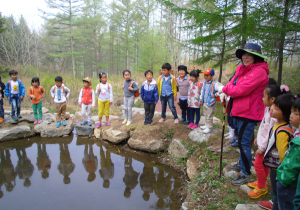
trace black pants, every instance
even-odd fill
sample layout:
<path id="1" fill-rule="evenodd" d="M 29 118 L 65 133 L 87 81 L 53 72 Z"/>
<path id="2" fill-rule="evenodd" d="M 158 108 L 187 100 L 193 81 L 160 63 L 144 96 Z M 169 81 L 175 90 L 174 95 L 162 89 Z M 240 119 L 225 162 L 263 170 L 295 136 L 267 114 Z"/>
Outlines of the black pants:
<path id="1" fill-rule="evenodd" d="M 272 189 L 271 194 L 273 205 L 273 206 L 272 210 L 279 210 L 278 204 L 277 193 L 277 178 L 276 180 L 277 175 L 277 171 L 273 169 L 270 168 L 270 178 Z"/>
<path id="2" fill-rule="evenodd" d="M 184 121 L 189 120 L 190 116 L 190 108 L 188 106 L 187 100 L 180 100 L 179 98 L 179 104 L 182 111 L 182 118 Z"/>
<path id="3" fill-rule="evenodd" d="M 145 115 L 145 119 L 151 118 L 152 119 L 154 115 L 156 104 L 154 103 L 149 104 L 149 103 L 144 102 Z"/>

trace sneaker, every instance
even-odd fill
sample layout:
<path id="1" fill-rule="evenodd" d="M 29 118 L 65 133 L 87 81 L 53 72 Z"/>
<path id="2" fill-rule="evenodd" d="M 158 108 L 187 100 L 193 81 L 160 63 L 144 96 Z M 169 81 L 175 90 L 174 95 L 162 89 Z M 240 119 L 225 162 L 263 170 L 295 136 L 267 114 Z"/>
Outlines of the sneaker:
<path id="1" fill-rule="evenodd" d="M 144 125 L 150 124 L 149 123 L 148 118 L 145 118 Z"/>
<path id="2" fill-rule="evenodd" d="M 61 126 L 61 122 L 57 122 L 56 127 L 57 128 L 59 128 Z"/>
<path id="3" fill-rule="evenodd" d="M 41 124 L 42 123 L 42 119 L 39 119 L 38 122 L 38 124 Z"/>
<path id="4" fill-rule="evenodd" d="M 67 125 L 65 121 L 62 121 L 62 125 L 65 126 Z"/>
<path id="5" fill-rule="evenodd" d="M 16 116 L 19 118 L 22 118 L 22 116 L 20 115 Z"/>
<path id="6" fill-rule="evenodd" d="M 258 187 L 257 186 L 257 181 L 249 183 L 248 182 L 248 186 L 252 188 Z"/>
<path id="7" fill-rule="evenodd" d="M 189 129 L 191 129 L 194 124 L 192 123 L 191 123 L 186 127 Z"/>
<path id="8" fill-rule="evenodd" d="M 1 116 L 0 120 L 0 124 L 1 124 L 5 121 L 4 120 Z"/>
<path id="9" fill-rule="evenodd" d="M 239 172 L 241 171 L 241 167 L 237 162 L 236 164 L 232 164 L 227 167 L 231 170 L 233 170 Z"/>
<path id="10" fill-rule="evenodd" d="M 235 186 L 239 186 L 250 182 L 252 180 L 251 175 L 247 175 L 245 174 L 241 171 L 239 176 L 235 179 L 231 181 L 231 184 Z"/>
<path id="11" fill-rule="evenodd" d="M 197 128 L 199 126 L 195 124 L 190 128 L 193 130 Z"/>
<path id="12" fill-rule="evenodd" d="M 10 117 L 15 121 L 18 121 L 18 117 L 14 116 Z"/>
<path id="13" fill-rule="evenodd" d="M 32 124 L 36 125 L 38 122 L 38 120 L 34 120 L 34 123 Z"/>
<path id="14" fill-rule="evenodd" d="M 224 137 L 228 137 L 230 134 L 230 132 L 229 132 L 225 134 L 224 133 Z"/>
<path id="15" fill-rule="evenodd" d="M 208 134 L 211 130 L 208 128 L 204 129 L 203 132 L 204 134 Z"/>
<path id="16" fill-rule="evenodd" d="M 106 126 L 110 126 L 112 125 L 108 122 L 106 122 Z"/>
<path id="17" fill-rule="evenodd" d="M 83 125 L 87 124 L 87 120 L 86 122 L 85 120 L 80 124 Z"/>
<path id="18" fill-rule="evenodd" d="M 250 191 L 248 194 L 250 198 L 255 199 L 259 198 L 259 197 L 268 193 L 268 189 L 266 186 L 263 191 L 262 189 L 261 189 L 256 186 L 254 189 L 255 190 Z"/>
<path id="19" fill-rule="evenodd" d="M 236 141 L 230 145 L 233 147 L 239 147 L 238 141 Z"/>
<path id="20" fill-rule="evenodd" d="M 131 121 L 127 121 L 126 126 L 129 126 L 131 123 Z"/>
<path id="21" fill-rule="evenodd" d="M 167 120 L 163 118 L 162 117 L 159 121 L 159 123 L 162 123 Z"/>
<path id="22" fill-rule="evenodd" d="M 152 118 L 147 118 L 149 119 L 148 124 L 151 124 L 152 122 Z"/>
<path id="23" fill-rule="evenodd" d="M 207 128 L 205 124 L 204 126 L 200 126 L 201 129 L 204 130 Z"/>
<path id="24" fill-rule="evenodd" d="M 96 126 L 97 130 L 98 129 L 101 127 L 101 123 L 99 122 Z"/>
<path id="25" fill-rule="evenodd" d="M 233 139 L 229 141 L 231 144 L 235 142 L 235 141 L 239 141 L 238 140 L 236 136 L 234 137 L 233 138 Z"/>
<path id="26" fill-rule="evenodd" d="M 127 123 L 127 119 L 123 119 L 125 120 L 121 123 L 123 124 L 126 124 Z M 101 123 L 100 122 L 100 124 L 101 124 Z"/>
<path id="27" fill-rule="evenodd" d="M 261 208 L 269 210 L 272 210 L 273 204 L 274 203 L 270 200 L 268 201 L 258 201 L 258 204 Z"/>
<path id="28" fill-rule="evenodd" d="M 180 121 L 180 123 L 184 123 L 186 121 L 182 118 Z"/>
<path id="29" fill-rule="evenodd" d="M 91 126 L 92 126 L 92 124 L 89 120 L 88 122 L 88 125 Z"/>
<path id="30" fill-rule="evenodd" d="M 179 124 L 179 120 L 177 119 L 175 119 L 174 122 L 174 124 Z"/>
<path id="31" fill-rule="evenodd" d="M 189 119 L 188 121 L 187 119 L 184 124 L 187 125 L 191 124 L 190 123 Z"/>
<path id="32" fill-rule="evenodd" d="M 226 139 L 231 139 L 235 137 L 233 136 L 229 135 L 224 138 Z"/>

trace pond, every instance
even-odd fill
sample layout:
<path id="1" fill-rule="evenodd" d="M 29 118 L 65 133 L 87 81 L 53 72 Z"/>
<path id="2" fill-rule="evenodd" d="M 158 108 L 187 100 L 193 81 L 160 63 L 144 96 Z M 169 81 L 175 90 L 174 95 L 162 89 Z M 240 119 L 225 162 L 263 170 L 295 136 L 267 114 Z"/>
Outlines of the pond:
<path id="1" fill-rule="evenodd" d="M 181 180 L 178 174 L 167 166 L 160 164 L 153 154 L 138 154 L 127 149 L 122 149 L 114 145 L 109 144 L 103 141 L 79 137 L 73 135 L 66 138 L 49 139 L 37 137 L 21 140 L 0 143 L 1 160 L 0 165 L 0 203 L 1 209 L 116 209 L 180 209 L 181 203 L 176 194 L 181 184 Z"/>

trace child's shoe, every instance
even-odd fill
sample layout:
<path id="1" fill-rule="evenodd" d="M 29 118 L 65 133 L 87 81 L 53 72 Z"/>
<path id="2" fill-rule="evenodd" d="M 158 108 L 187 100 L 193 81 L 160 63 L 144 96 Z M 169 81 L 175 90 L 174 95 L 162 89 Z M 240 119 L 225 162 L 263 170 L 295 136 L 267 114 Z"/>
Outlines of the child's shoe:
<path id="1" fill-rule="evenodd" d="M 186 121 L 182 118 L 180 121 L 180 123 L 184 123 Z"/>
<path id="2" fill-rule="evenodd" d="M 80 124 L 83 125 L 87 124 L 87 120 L 86 122 L 85 120 Z"/>
<path id="3" fill-rule="evenodd" d="M 236 141 L 230 145 L 233 147 L 239 147 L 238 141 Z"/>
<path id="4" fill-rule="evenodd" d="M 204 126 L 200 126 L 201 129 L 204 130 L 207 128 L 205 124 Z"/>
<path id="5" fill-rule="evenodd" d="M 38 122 L 38 120 L 34 120 L 34 123 L 32 124 L 36 125 Z"/>
<path id="6" fill-rule="evenodd" d="M 65 126 L 67 125 L 65 121 L 62 121 L 62 125 Z"/>
<path id="7" fill-rule="evenodd" d="M 61 126 L 61 122 L 57 122 L 56 127 L 57 128 L 59 128 Z"/>
<path id="8" fill-rule="evenodd" d="M 101 126 L 101 123 L 99 122 L 96 127 L 98 130 Z"/>
<path id="9" fill-rule="evenodd" d="M 126 126 L 129 126 L 131 123 L 131 121 L 127 121 Z"/>
<path id="10" fill-rule="evenodd" d="M 188 129 L 192 129 L 190 128 L 195 124 L 191 123 L 187 126 Z"/>
<path id="11" fill-rule="evenodd" d="M 147 118 L 149 119 L 148 124 L 151 124 L 152 122 L 152 118 Z"/>
<path id="12" fill-rule="evenodd" d="M 126 124 L 127 123 L 127 119 L 123 119 L 125 120 L 121 123 L 123 124 Z"/>
<path id="13" fill-rule="evenodd" d="M 231 144 L 239 140 L 237 138 L 236 136 L 234 137 L 233 138 L 233 139 L 229 141 Z"/>
<path id="14" fill-rule="evenodd" d="M 10 117 L 15 121 L 18 121 L 18 117 L 14 116 Z"/>
<path id="15" fill-rule="evenodd" d="M 254 199 L 259 198 L 259 197 L 268 193 L 268 191 L 267 187 L 266 187 L 262 189 L 261 189 L 256 186 L 254 190 L 250 191 L 248 194 L 250 198 Z"/>
<path id="16" fill-rule="evenodd" d="M 174 120 L 174 124 L 179 124 L 179 122 L 178 118 Z"/>
<path id="17" fill-rule="evenodd" d="M 188 121 L 187 119 L 184 123 L 185 125 L 189 125 L 190 123 L 189 119 Z"/>
<path id="18" fill-rule="evenodd" d="M 16 116 L 19 118 L 22 118 L 22 116 L 20 115 Z"/>
<path id="19" fill-rule="evenodd" d="M 0 120 L 0 124 L 1 124 L 5 121 L 4 120 L 1 116 Z"/>
<path id="20" fill-rule="evenodd" d="M 39 119 L 38 122 L 38 124 L 41 124 L 42 123 L 42 119 Z"/>
<path id="21" fill-rule="evenodd" d="M 252 188 L 258 187 L 257 186 L 257 181 L 249 183 L 248 182 L 248 186 Z"/>
<path id="22" fill-rule="evenodd" d="M 107 126 L 111 126 L 111 125 L 107 120 L 106 125 Z"/>
<path id="23" fill-rule="evenodd" d="M 91 126 L 92 126 L 92 124 L 89 120 L 88 122 L 88 125 Z"/>
<path id="24" fill-rule="evenodd" d="M 190 128 L 193 130 L 197 128 L 199 126 L 195 124 Z"/>
<path id="25" fill-rule="evenodd" d="M 167 120 L 163 118 L 162 118 L 159 120 L 159 123 L 165 123 L 163 122 Z"/>
<path id="26" fill-rule="evenodd" d="M 270 201 L 258 201 L 258 204 L 261 208 L 269 210 L 272 210 L 273 204 L 272 200 L 268 200 Z"/>
<path id="27" fill-rule="evenodd" d="M 203 133 L 206 134 L 210 132 L 211 130 L 210 129 L 206 127 L 207 128 L 203 130 Z"/>
<path id="28" fill-rule="evenodd" d="M 148 118 L 145 118 L 144 125 L 150 124 L 149 123 Z"/>

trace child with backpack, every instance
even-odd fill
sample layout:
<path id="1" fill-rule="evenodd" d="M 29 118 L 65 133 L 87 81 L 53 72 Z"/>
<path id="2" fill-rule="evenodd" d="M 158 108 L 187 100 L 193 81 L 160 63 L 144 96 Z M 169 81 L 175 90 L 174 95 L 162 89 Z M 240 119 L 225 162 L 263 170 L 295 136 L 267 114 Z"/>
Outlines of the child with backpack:
<path id="1" fill-rule="evenodd" d="M 84 86 L 81 90 L 79 96 L 78 103 L 81 108 L 81 112 L 83 117 L 83 122 L 81 122 L 81 126 L 82 125 L 88 124 L 90 126 L 92 126 L 91 119 L 91 109 L 94 109 L 95 107 L 95 95 L 94 91 L 91 86 L 91 79 L 88 77 L 83 80 L 83 86 Z"/>
<path id="2" fill-rule="evenodd" d="M 217 98 L 216 92 L 217 93 L 219 88 L 223 86 L 221 83 L 217 82 L 213 79 L 215 72 L 213 68 L 207 68 L 204 72 L 204 77 L 205 81 L 202 90 L 200 98 L 200 107 L 203 106 L 203 110 L 205 118 L 205 125 L 200 127 L 203 131 L 203 133 L 207 134 L 208 133 L 212 130 L 213 126 L 213 114 L 215 110 Z"/>
<path id="3" fill-rule="evenodd" d="M 158 90 L 156 81 L 153 78 L 153 73 L 151 70 L 147 70 L 145 73 L 146 80 L 143 84 L 141 88 L 141 97 L 144 102 L 145 116 L 145 120 L 144 125 L 151 124 L 154 114 L 156 105 L 159 99 L 158 94 Z"/>
<path id="4" fill-rule="evenodd" d="M 99 122 L 96 127 L 96 128 L 100 128 L 101 126 L 103 114 L 104 113 L 106 117 L 106 126 L 111 126 L 111 124 L 109 122 L 109 111 L 111 104 L 112 106 L 113 98 L 113 90 L 111 84 L 107 83 L 107 77 L 106 73 L 102 72 L 103 73 L 99 73 L 99 79 L 100 83 L 97 85 L 96 89 L 96 93 L 98 96 L 98 110 Z"/>
<path id="5" fill-rule="evenodd" d="M 122 124 L 126 124 L 128 127 L 132 122 L 132 108 L 134 103 L 135 97 L 138 97 L 139 93 L 139 88 L 137 83 L 132 79 L 131 78 L 131 74 L 130 70 L 126 69 L 123 72 L 123 76 L 125 80 L 123 85 L 122 90 L 124 90 L 124 106 L 125 118 Z"/>
<path id="6" fill-rule="evenodd" d="M 42 109 L 42 101 L 45 92 L 43 87 L 41 85 L 40 87 L 40 82 L 38 77 L 33 77 L 31 82 L 32 86 L 31 88 L 30 86 L 29 92 L 28 94 L 31 100 L 33 109 L 34 117 L 35 118 L 34 123 L 35 124 L 39 123 L 39 125 L 42 121 L 43 114 Z"/>
<path id="7" fill-rule="evenodd" d="M 4 114 L 3 101 L 4 95 L 5 85 L 2 81 L 1 78 L 1 74 L 0 77 L 0 123 L 1 125 L 4 121 Z"/>
<path id="8" fill-rule="evenodd" d="M 18 79 L 18 72 L 15 70 L 11 70 L 10 69 L 9 74 L 11 78 L 9 81 L 7 81 L 5 89 L 5 95 L 9 100 L 9 104 L 12 104 L 11 117 L 13 120 L 17 121 L 18 119 L 23 117 L 20 115 L 21 107 L 21 102 L 23 101 L 25 94 L 25 88 L 21 80 Z"/>
<path id="9" fill-rule="evenodd" d="M 67 125 L 65 121 L 66 119 L 66 112 L 67 106 L 66 101 L 67 99 L 70 95 L 70 89 L 66 87 L 63 83 L 63 79 L 61 76 L 57 76 L 55 79 L 55 86 L 52 87 L 50 91 L 51 95 L 51 96 L 54 100 L 55 106 L 56 106 L 57 116 L 56 115 L 57 123 L 56 128 L 59 128 L 61 125 L 65 126 Z"/>
<path id="10" fill-rule="evenodd" d="M 199 74 L 202 72 L 199 70 L 193 70 L 190 74 L 190 81 L 191 79 L 190 86 L 188 92 L 188 105 L 190 109 L 190 123 L 187 127 L 188 129 L 192 129 L 192 130 L 197 128 L 201 117 L 200 112 L 200 95 L 203 84 L 202 82 L 198 81 L 199 77 Z M 194 125 L 194 119 L 196 113 L 196 120 Z"/>
<path id="11" fill-rule="evenodd" d="M 182 112 L 182 117 L 180 121 L 182 123 L 189 125 L 190 121 L 190 109 L 188 106 L 188 94 L 190 83 L 190 78 L 186 75 L 188 74 L 187 67 L 183 65 L 179 65 L 178 68 L 178 72 L 179 76 L 177 80 L 176 86 L 178 87 L 179 91 L 179 102 L 180 108 Z"/>

